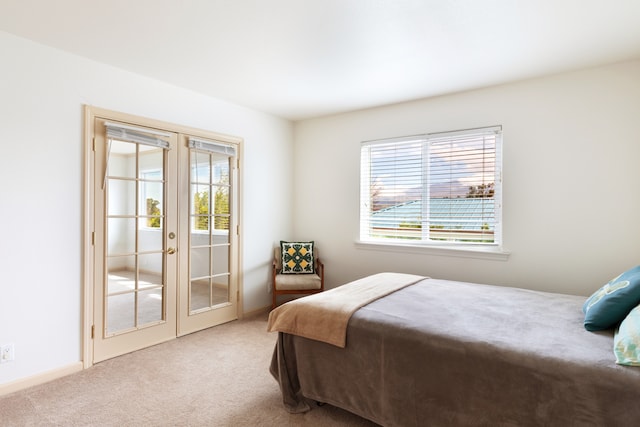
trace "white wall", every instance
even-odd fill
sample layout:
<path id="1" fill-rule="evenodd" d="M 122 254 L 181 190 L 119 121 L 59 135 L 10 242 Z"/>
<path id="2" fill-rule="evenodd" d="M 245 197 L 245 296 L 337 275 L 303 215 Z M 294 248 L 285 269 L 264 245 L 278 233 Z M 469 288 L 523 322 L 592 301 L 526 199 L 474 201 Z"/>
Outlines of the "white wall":
<path id="1" fill-rule="evenodd" d="M 291 233 L 291 202 L 287 192 L 277 190 L 286 188 L 291 178 L 292 126 L 290 122 L 262 113 L 201 95 L 75 56 L 0 32 L 0 192 L 0 344 L 14 343 L 16 361 L 0 365 L 0 385 L 70 365 L 81 360 L 82 273 L 81 264 L 83 132 L 83 103 L 109 109 L 192 127 L 244 137 L 244 161 L 241 166 L 244 216 L 241 220 L 243 248 L 244 311 L 249 312 L 270 305 L 270 295 L 266 292 L 273 244 Z"/>
<path id="2" fill-rule="evenodd" d="M 294 126 L 296 188 L 294 232 L 297 238 L 316 239 L 325 263 L 328 288 L 369 274 L 382 271 L 403 271 L 447 279 L 481 282 L 576 294 L 587 295 L 623 270 L 640 263 L 640 166 L 640 61 L 636 61 L 435 98 L 299 122 Z M 359 150 L 361 141 L 431 132 L 471 128 L 502 124 L 504 140 L 504 229 L 504 246 L 513 253 L 507 261 L 500 261 L 358 249 L 354 244 L 358 237 L 359 193 Z"/>

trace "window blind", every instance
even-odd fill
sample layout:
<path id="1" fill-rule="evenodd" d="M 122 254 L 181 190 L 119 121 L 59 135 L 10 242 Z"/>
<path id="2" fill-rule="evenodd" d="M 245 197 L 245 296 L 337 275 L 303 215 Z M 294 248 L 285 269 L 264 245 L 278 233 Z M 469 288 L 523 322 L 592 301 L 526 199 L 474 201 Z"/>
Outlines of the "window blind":
<path id="1" fill-rule="evenodd" d="M 231 157 L 236 157 L 236 149 L 234 146 L 220 142 L 209 141 L 190 137 L 189 140 L 189 147 L 195 149 L 202 151 L 211 152 L 221 154 Z"/>
<path id="2" fill-rule="evenodd" d="M 500 243 L 501 149 L 501 127 L 493 127 L 364 142 L 361 147 L 361 202 L 360 237 L 362 241 L 373 240 L 437 244 L 487 244 L 494 245 Z"/>
<path id="3" fill-rule="evenodd" d="M 169 149 L 171 144 L 165 139 L 171 135 L 169 133 L 127 125 L 109 122 L 105 122 L 107 137 L 110 139 L 152 146 L 165 149 Z"/>

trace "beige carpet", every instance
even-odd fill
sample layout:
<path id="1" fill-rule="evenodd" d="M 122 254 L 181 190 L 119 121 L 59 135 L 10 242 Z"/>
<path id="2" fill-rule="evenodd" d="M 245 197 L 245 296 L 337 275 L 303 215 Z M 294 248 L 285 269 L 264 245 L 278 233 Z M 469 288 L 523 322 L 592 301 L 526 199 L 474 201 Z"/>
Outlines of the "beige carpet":
<path id="1" fill-rule="evenodd" d="M 369 421 L 329 405 L 317 407 L 305 414 L 288 414 L 283 408 L 277 383 L 267 371 L 276 338 L 275 333 L 266 332 L 266 316 L 233 322 L 173 340 L 169 342 L 100 363 L 91 368 L 55 381 L 5 396 L 0 398 L 0 425 L 5 426 L 376 426 Z"/>

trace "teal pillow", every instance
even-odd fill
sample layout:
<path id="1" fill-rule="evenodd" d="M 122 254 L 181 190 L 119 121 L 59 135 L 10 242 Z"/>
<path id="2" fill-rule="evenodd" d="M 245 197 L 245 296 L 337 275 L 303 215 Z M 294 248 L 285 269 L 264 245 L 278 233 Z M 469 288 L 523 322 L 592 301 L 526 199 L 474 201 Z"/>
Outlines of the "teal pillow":
<path id="1" fill-rule="evenodd" d="M 313 250 L 314 242 L 291 242 L 281 241 L 282 261 L 282 274 L 314 274 L 314 259 Z"/>
<path id="2" fill-rule="evenodd" d="M 605 330 L 613 327 L 624 319 L 631 310 L 640 303 L 640 266 L 636 266 L 613 279 L 603 286 L 587 299 L 582 307 L 585 314 L 584 327 L 590 331 Z"/>
<path id="3" fill-rule="evenodd" d="M 640 366 L 640 305 L 632 309 L 628 315 L 623 320 L 615 331 L 614 340 L 614 352 L 616 359 L 616 363 L 623 365 L 636 366 Z"/>

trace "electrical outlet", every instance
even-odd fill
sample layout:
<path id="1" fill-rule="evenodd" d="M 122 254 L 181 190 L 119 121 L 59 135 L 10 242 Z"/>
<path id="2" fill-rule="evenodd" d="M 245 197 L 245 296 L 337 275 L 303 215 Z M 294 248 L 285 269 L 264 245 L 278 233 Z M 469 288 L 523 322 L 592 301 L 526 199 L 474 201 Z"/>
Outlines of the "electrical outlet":
<path id="1" fill-rule="evenodd" d="M 0 363 L 4 363 L 15 360 L 15 355 L 14 344 L 7 344 L 0 346 Z"/>

